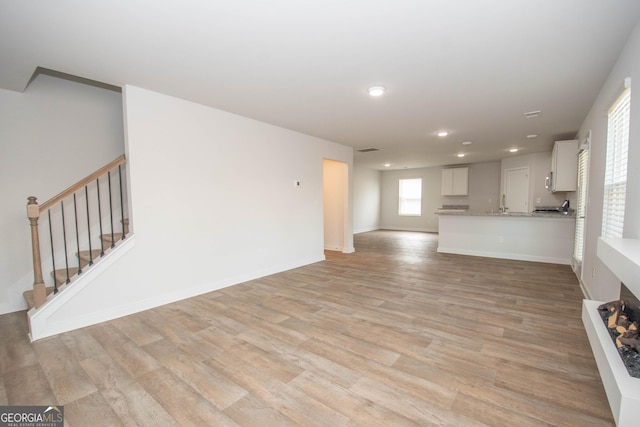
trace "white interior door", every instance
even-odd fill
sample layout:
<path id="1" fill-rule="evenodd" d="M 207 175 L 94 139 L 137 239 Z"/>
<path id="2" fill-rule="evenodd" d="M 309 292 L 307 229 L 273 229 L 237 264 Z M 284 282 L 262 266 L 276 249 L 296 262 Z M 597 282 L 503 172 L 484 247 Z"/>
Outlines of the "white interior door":
<path id="1" fill-rule="evenodd" d="M 524 167 L 505 170 L 503 199 L 507 212 L 529 212 L 529 167 Z"/>

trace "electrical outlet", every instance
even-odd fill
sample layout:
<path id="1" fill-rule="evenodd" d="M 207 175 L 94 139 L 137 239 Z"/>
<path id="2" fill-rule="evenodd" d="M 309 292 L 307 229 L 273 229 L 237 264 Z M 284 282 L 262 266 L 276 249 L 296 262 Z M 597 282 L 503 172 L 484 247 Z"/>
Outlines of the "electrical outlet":
<path id="1" fill-rule="evenodd" d="M 301 186 L 301 184 L 300 180 L 294 180 L 294 187 L 296 187 L 296 188 Z"/>

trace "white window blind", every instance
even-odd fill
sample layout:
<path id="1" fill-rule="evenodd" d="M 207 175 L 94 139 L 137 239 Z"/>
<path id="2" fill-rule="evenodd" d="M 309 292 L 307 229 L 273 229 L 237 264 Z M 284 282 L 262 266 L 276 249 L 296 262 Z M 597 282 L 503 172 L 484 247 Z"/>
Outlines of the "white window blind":
<path id="1" fill-rule="evenodd" d="M 421 216 L 422 178 L 416 178 L 414 179 L 399 179 L 399 215 L 410 216 Z"/>
<path id="2" fill-rule="evenodd" d="M 582 261 L 583 257 L 584 239 L 584 232 L 586 209 L 586 204 L 588 180 L 589 151 L 587 147 L 586 149 L 581 150 L 578 156 L 578 188 L 576 212 L 576 225 L 574 245 L 574 258 L 578 261 Z"/>
<path id="3" fill-rule="evenodd" d="M 603 212 L 602 237 L 622 237 L 624 221 L 626 189 L 627 174 L 630 109 L 630 89 L 626 89 L 609 110 L 608 119 L 607 151 L 606 158 Z"/>

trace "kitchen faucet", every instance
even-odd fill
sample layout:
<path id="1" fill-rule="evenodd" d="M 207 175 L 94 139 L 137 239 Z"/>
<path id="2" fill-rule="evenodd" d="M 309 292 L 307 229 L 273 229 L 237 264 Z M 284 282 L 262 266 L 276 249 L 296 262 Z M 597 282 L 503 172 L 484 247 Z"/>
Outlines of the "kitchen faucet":
<path id="1" fill-rule="evenodd" d="M 503 194 L 501 200 L 501 207 L 499 208 L 499 212 L 503 213 L 507 213 L 506 212 L 508 208 L 505 205 L 506 196 L 507 195 Z"/>

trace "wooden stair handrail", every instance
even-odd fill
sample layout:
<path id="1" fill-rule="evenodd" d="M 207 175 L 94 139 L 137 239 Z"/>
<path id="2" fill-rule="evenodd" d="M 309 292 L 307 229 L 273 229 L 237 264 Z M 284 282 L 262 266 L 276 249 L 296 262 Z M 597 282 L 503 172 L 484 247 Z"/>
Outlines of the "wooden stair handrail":
<path id="1" fill-rule="evenodd" d="M 123 154 L 108 164 L 99 169 L 83 179 L 74 184 L 65 190 L 44 203 L 39 205 L 40 211 L 45 211 L 72 194 L 86 186 L 89 183 L 95 180 L 109 171 L 114 168 L 125 163 L 125 155 Z"/>

